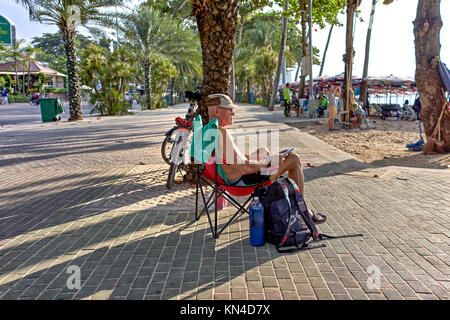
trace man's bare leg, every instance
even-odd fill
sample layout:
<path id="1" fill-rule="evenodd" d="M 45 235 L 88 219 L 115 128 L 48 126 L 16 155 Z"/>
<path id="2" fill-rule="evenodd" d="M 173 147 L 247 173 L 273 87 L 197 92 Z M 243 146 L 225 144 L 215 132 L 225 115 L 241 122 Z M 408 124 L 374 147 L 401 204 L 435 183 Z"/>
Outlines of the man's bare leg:
<path id="1" fill-rule="evenodd" d="M 328 122 L 328 126 L 330 130 L 333 129 L 334 119 L 330 117 L 329 116 Z"/>
<path id="2" fill-rule="evenodd" d="M 288 172 L 289 178 L 293 179 L 299 188 L 303 198 L 304 198 L 304 177 L 301 163 L 300 158 L 296 153 L 291 153 L 284 159 L 282 163 L 278 172 L 270 176 L 270 180 L 273 182 L 280 176 L 286 172 Z M 316 220 L 321 221 L 319 220 L 325 219 L 319 215 L 316 215 Z M 308 210 L 311 218 L 313 218 L 313 211 Z"/>
<path id="3" fill-rule="evenodd" d="M 304 178 L 300 158 L 297 154 L 291 153 L 284 159 L 282 163 L 278 172 L 270 176 L 270 180 L 273 182 L 280 176 L 286 172 L 288 172 L 289 178 L 293 179 L 298 186 L 303 196 L 304 196 Z"/>

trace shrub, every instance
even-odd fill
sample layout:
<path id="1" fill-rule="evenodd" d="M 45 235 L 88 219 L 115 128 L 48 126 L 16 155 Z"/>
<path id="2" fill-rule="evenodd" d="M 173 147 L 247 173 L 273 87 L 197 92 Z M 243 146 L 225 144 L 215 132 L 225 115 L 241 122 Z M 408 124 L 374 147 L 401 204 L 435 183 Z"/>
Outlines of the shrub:
<path id="1" fill-rule="evenodd" d="M 9 103 L 26 103 L 30 101 L 30 98 L 27 96 L 15 95 L 11 95 L 7 98 L 9 98 Z"/>
<path id="2" fill-rule="evenodd" d="M 269 101 L 262 99 L 257 99 L 256 102 L 256 104 L 263 105 L 261 106 L 268 107 L 269 105 Z"/>
<path id="3" fill-rule="evenodd" d="M 62 88 L 46 88 L 45 87 L 44 92 L 49 93 L 67 93 L 68 91 L 68 89 Z"/>

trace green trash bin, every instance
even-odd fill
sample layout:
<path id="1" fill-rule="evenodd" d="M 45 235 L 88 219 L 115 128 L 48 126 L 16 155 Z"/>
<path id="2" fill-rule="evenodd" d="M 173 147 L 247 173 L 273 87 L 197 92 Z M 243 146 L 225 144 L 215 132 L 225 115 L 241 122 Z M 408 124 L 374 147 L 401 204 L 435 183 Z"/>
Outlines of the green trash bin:
<path id="1" fill-rule="evenodd" d="M 170 98 L 169 94 L 166 94 L 165 99 L 166 105 L 164 106 L 168 107 L 170 104 Z"/>
<path id="2" fill-rule="evenodd" d="M 57 121 L 61 120 L 59 114 L 64 113 L 64 109 L 61 102 L 59 98 L 41 98 L 39 99 L 42 122 L 46 122 Z"/>

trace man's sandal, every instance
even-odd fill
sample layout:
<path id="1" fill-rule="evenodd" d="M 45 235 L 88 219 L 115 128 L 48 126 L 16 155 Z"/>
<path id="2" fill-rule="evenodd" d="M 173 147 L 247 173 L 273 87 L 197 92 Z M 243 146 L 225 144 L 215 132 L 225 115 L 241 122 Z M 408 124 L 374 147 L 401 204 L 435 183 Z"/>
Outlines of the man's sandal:
<path id="1" fill-rule="evenodd" d="M 325 215 L 311 211 L 313 215 L 312 216 L 312 221 L 316 224 L 320 224 L 325 222 L 327 218 Z"/>

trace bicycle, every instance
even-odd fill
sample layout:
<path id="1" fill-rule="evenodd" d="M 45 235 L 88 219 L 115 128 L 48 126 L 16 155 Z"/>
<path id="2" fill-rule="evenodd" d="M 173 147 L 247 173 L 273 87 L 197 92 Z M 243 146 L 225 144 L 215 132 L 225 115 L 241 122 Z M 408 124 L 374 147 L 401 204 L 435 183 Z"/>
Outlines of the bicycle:
<path id="1" fill-rule="evenodd" d="M 185 94 L 189 101 L 189 107 L 184 120 L 180 116 L 175 119 L 176 125 L 167 132 L 165 133 L 166 137 L 164 140 L 161 148 L 162 156 L 166 163 L 170 165 L 167 181 L 167 188 L 171 189 L 173 185 L 177 171 L 178 172 L 185 177 L 186 167 L 190 162 L 188 148 L 190 140 L 190 135 L 193 129 L 192 121 L 194 117 L 194 113 L 198 105 L 198 101 L 201 99 L 201 95 L 197 92 L 186 91 Z"/>

